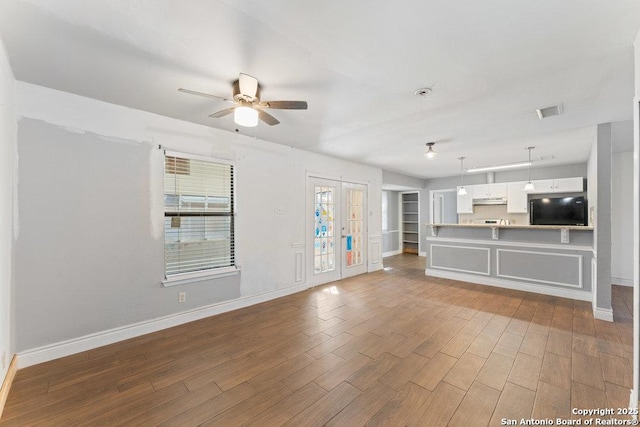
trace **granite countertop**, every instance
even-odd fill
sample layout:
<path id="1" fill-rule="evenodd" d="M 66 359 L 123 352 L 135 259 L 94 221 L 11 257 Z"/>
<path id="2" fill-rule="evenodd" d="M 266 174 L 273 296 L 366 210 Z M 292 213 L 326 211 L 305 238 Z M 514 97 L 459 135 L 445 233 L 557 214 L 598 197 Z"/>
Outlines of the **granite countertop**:
<path id="1" fill-rule="evenodd" d="M 470 228 L 490 228 L 513 229 L 526 229 L 549 230 L 559 230 L 563 229 L 585 231 L 593 231 L 593 226 L 581 226 L 559 225 L 510 225 L 488 224 L 425 224 L 429 227 L 447 227 Z"/>

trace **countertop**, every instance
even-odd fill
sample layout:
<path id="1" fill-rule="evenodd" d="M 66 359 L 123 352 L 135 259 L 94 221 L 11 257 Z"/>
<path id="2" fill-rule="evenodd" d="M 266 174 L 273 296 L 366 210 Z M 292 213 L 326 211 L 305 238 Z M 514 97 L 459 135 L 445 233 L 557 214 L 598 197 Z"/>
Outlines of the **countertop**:
<path id="1" fill-rule="evenodd" d="M 446 227 L 469 228 L 489 228 L 512 229 L 521 229 L 544 230 L 560 230 L 565 229 L 583 231 L 592 231 L 594 226 L 581 226 L 559 225 L 510 225 L 488 224 L 425 224 L 429 227 Z"/>

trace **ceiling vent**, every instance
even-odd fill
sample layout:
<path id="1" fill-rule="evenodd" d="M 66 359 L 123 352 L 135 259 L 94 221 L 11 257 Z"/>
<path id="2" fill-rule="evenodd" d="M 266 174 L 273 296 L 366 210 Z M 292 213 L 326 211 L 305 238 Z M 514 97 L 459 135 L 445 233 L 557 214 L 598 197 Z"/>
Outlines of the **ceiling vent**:
<path id="1" fill-rule="evenodd" d="M 563 113 L 563 106 L 562 104 L 558 104 L 558 105 L 547 107 L 540 109 L 536 109 L 537 114 L 540 120 L 541 120 L 548 117 L 559 115 Z"/>

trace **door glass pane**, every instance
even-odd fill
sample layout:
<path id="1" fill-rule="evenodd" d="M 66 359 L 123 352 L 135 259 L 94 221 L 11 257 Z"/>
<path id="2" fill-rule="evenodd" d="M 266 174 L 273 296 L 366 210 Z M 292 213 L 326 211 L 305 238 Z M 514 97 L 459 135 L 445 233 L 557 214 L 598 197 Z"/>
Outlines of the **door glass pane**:
<path id="1" fill-rule="evenodd" d="M 363 223 L 363 208 L 364 194 L 363 190 L 352 189 L 348 189 L 346 198 L 347 204 L 347 221 L 346 228 L 347 232 L 346 241 L 346 267 L 360 265 L 363 263 L 362 248 L 363 237 L 362 232 L 364 228 Z"/>
<path id="2" fill-rule="evenodd" d="M 315 186 L 315 193 L 314 222 L 314 274 L 318 274 L 335 270 L 334 233 L 335 219 L 334 215 L 335 209 L 335 187 L 325 187 Z"/>

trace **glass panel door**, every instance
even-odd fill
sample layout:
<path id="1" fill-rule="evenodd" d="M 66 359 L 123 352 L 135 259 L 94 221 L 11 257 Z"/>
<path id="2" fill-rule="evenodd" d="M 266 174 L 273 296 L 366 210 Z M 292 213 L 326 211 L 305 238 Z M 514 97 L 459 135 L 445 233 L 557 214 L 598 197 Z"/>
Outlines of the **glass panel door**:
<path id="1" fill-rule="evenodd" d="M 307 278 L 308 285 L 313 286 L 341 279 L 341 258 L 342 254 L 340 242 L 340 225 L 341 183 L 324 179 L 309 177 L 307 183 L 308 205 L 306 226 L 307 230 L 307 251 L 311 251 L 308 257 Z"/>
<path id="2" fill-rule="evenodd" d="M 343 183 L 344 207 L 345 214 L 343 218 L 342 229 L 343 250 L 342 277 L 347 277 L 366 272 L 366 215 L 367 211 L 366 200 L 366 186 L 347 183 Z"/>
<path id="3" fill-rule="evenodd" d="M 315 199 L 314 222 L 314 274 L 324 273 L 334 271 L 336 267 L 335 252 L 335 226 L 336 220 L 335 215 L 336 201 L 335 197 L 336 193 L 336 187 L 324 186 L 316 186 L 314 188 Z"/>
<path id="4" fill-rule="evenodd" d="M 309 177 L 307 181 L 308 207 L 306 224 L 307 230 L 307 247 L 310 253 L 307 257 L 307 285 L 314 286 L 367 272 L 367 187 L 362 185 Z"/>

